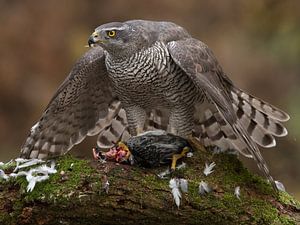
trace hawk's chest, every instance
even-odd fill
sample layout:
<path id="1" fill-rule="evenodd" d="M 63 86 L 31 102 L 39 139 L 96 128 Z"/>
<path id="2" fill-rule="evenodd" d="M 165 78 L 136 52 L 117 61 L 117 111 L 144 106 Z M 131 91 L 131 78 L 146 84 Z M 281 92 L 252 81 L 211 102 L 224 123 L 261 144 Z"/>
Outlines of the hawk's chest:
<path id="1" fill-rule="evenodd" d="M 148 93 L 154 94 L 162 89 L 159 87 L 164 78 L 170 73 L 170 57 L 167 49 L 164 44 L 160 43 L 155 43 L 152 47 L 142 50 L 134 54 L 127 59 L 120 61 L 116 61 L 112 59 L 108 56 L 106 59 L 106 65 L 111 79 L 117 92 L 121 92 L 123 95 L 129 93 L 134 94 L 142 92 L 143 93 L 147 92 Z"/>

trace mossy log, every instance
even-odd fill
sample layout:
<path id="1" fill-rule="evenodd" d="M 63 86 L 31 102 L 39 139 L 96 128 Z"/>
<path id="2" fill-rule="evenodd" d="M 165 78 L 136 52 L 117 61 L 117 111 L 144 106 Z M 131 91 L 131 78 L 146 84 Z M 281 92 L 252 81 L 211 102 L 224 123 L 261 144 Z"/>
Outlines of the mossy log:
<path id="1" fill-rule="evenodd" d="M 37 184 L 32 192 L 26 193 L 27 182 L 23 176 L 8 182 L 0 181 L 0 224 L 40 224 L 73 224 L 158 224 L 227 224 L 300 224 L 300 204 L 285 192 L 275 193 L 267 182 L 262 178 L 249 172 L 242 164 L 235 155 L 223 154 L 214 154 L 201 150 L 195 150 L 193 158 L 185 158 L 186 168 L 177 171 L 171 176 L 183 177 L 189 181 L 188 193 L 182 195 L 181 204 L 179 208 L 175 205 L 169 186 L 169 179 L 161 179 L 156 175 L 166 168 L 146 169 L 127 165 L 117 164 L 112 162 L 102 163 L 77 159 L 68 155 L 57 160 L 57 173 L 51 176 L 49 180 Z M 198 185 L 202 180 L 207 182 L 214 189 L 211 193 L 201 196 L 198 192 Z M 213 173 L 208 176 L 203 175 L 204 162 L 213 162 L 217 163 Z M 234 188 L 240 186 L 241 194 L 239 200 L 234 194 Z M 110 184 L 108 189 L 102 188 L 108 179 Z"/>

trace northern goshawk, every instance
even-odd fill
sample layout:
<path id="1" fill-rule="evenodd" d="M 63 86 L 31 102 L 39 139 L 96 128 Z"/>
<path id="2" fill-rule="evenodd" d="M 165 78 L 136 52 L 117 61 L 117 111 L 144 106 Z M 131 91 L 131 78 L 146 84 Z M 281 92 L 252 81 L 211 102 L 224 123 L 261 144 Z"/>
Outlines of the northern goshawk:
<path id="1" fill-rule="evenodd" d="M 193 136 L 197 138 L 206 146 L 214 145 L 224 149 L 236 149 L 243 155 L 254 159 L 269 180 L 274 183 L 264 160 L 257 146 L 270 147 L 276 146 L 274 136 L 285 136 L 288 130 L 280 123 L 289 120 L 288 115 L 274 106 L 247 93 L 236 87 L 224 72 L 210 49 L 202 42 L 194 38 L 183 28 L 171 22 L 159 22 L 139 20 L 133 20 L 124 22 L 113 22 L 97 27 L 94 33 L 89 38 L 88 42 L 91 47 L 77 62 L 48 105 L 41 118 L 33 127 L 21 150 L 21 157 L 28 158 L 43 158 L 55 156 L 65 153 L 87 136 L 99 134 L 98 147 L 108 148 L 119 140 L 126 140 L 131 135 L 135 135 L 145 130 L 164 129 L 172 133 L 185 137 Z"/>

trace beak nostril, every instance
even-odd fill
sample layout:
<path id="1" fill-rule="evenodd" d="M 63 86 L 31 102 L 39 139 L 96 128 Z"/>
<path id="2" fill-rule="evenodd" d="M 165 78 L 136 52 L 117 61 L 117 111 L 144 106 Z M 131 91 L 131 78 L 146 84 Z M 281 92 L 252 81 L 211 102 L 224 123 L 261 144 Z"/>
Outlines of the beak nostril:
<path id="1" fill-rule="evenodd" d="M 93 47 L 95 45 L 93 44 L 100 43 L 101 43 L 101 40 L 98 39 L 101 39 L 101 35 L 98 34 L 100 33 L 95 32 L 93 33 L 92 33 L 88 40 L 88 43 L 89 47 Z"/>

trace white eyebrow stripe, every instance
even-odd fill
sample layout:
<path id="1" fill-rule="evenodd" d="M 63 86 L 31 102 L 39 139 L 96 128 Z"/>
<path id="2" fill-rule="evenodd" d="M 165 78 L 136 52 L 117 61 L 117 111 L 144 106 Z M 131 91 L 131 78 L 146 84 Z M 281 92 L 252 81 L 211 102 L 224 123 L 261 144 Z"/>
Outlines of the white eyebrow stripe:
<path id="1" fill-rule="evenodd" d="M 101 29 L 104 31 L 113 30 L 125 30 L 125 27 L 111 27 L 109 28 L 105 28 Z"/>

